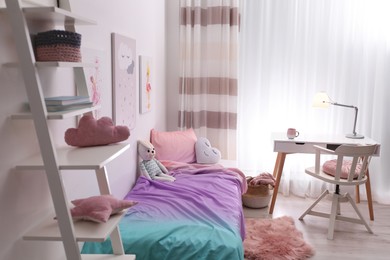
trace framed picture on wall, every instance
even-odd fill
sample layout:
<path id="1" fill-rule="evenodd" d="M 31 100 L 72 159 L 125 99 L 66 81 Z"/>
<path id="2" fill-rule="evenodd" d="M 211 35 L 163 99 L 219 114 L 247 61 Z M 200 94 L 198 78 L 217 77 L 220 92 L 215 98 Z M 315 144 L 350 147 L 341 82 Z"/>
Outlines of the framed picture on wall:
<path id="1" fill-rule="evenodd" d="M 154 72 L 153 70 L 152 63 L 152 58 L 147 56 L 139 56 L 139 63 L 140 67 L 139 72 L 140 76 L 139 77 L 140 91 L 139 89 L 140 97 L 140 113 L 145 113 L 151 111 L 152 105 L 152 98 L 151 98 L 153 91 L 152 77 Z"/>
<path id="2" fill-rule="evenodd" d="M 81 51 L 84 63 L 94 64 L 94 66 L 84 68 L 84 74 L 86 82 L 88 88 L 88 92 L 90 99 L 94 106 L 100 106 L 100 109 L 93 111 L 94 118 L 100 118 L 102 115 L 101 107 L 106 107 L 105 103 L 110 101 L 104 98 L 111 96 L 111 90 L 103 87 L 109 85 L 109 81 L 105 76 L 104 70 L 110 69 L 107 61 L 106 52 L 103 50 L 94 49 L 90 48 L 82 48 Z"/>
<path id="3" fill-rule="evenodd" d="M 113 72 L 112 70 L 113 84 L 113 120 L 116 125 L 125 125 L 134 130 L 136 123 L 136 90 L 137 92 L 136 83 L 136 40 L 116 33 L 112 33 L 112 64 Z"/>

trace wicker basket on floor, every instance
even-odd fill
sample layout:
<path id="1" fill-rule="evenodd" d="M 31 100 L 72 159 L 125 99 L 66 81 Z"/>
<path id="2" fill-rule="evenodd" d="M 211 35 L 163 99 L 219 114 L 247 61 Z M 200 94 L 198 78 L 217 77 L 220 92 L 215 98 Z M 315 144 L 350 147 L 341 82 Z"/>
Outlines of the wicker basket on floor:
<path id="1" fill-rule="evenodd" d="M 37 34 L 35 38 L 35 42 L 36 58 L 37 61 L 53 61 L 76 62 L 81 62 L 81 55 L 80 51 L 81 41 L 81 35 L 75 32 L 71 32 L 62 30 L 52 30 L 50 31 L 42 32 Z"/>
<path id="2" fill-rule="evenodd" d="M 242 195 L 242 201 L 244 206 L 251 208 L 263 208 L 268 206 L 271 197 L 270 190 L 270 185 L 266 185 L 262 184 L 258 185 L 251 185 L 249 184 L 252 178 L 253 177 L 247 177 L 247 180 L 248 188 L 246 193 Z"/>

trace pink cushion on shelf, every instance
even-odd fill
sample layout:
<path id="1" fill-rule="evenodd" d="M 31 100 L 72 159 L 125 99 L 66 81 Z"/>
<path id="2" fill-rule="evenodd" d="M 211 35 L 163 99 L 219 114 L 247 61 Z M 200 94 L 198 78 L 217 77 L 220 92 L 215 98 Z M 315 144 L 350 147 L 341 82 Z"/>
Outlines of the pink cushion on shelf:
<path id="1" fill-rule="evenodd" d="M 122 210 L 130 207 L 138 203 L 134 201 L 125 200 L 121 200 L 117 199 L 111 195 L 102 195 L 98 196 L 93 196 L 88 198 L 82 199 L 73 200 L 72 203 L 76 206 L 71 209 L 71 213 L 72 217 L 76 220 L 81 219 L 101 223 L 107 222 L 110 216 L 119 212 Z"/>
<path id="2" fill-rule="evenodd" d="M 187 163 L 191 163 L 196 162 L 195 148 L 195 144 L 197 140 L 194 130 L 191 128 L 184 131 L 160 132 L 153 129 L 151 131 L 151 142 L 155 148 L 156 152 L 156 159 L 161 160 L 168 160 Z"/>
<path id="3" fill-rule="evenodd" d="M 130 132 L 128 126 L 114 126 L 111 118 L 107 117 L 103 117 L 97 120 L 91 115 L 84 115 L 80 120 L 77 128 L 70 128 L 66 130 L 65 135 L 65 141 L 68 145 L 80 147 L 94 146 L 105 145 L 122 141 L 126 140 L 130 136 Z"/>
<path id="4" fill-rule="evenodd" d="M 329 175 L 334 176 L 335 176 L 336 172 L 336 170 L 337 160 L 335 159 L 331 160 L 329 160 L 324 163 L 323 166 L 323 172 L 324 172 Z M 342 165 L 340 178 L 345 179 L 347 179 L 352 165 L 352 161 L 348 160 L 344 160 Z M 354 177 L 355 178 L 357 178 L 360 172 L 361 168 L 361 164 L 359 163 L 358 163 L 355 170 Z"/>

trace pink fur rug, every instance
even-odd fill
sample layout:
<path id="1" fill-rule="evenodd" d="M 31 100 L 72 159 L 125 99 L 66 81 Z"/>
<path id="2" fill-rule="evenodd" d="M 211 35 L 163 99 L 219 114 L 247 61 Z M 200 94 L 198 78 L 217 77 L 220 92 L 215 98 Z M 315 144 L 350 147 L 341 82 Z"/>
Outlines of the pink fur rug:
<path id="1" fill-rule="evenodd" d="M 246 238 L 243 243 L 245 252 L 245 259 L 252 260 L 267 260 L 271 259 L 290 260 L 305 259 L 314 255 L 314 249 L 304 241 L 302 233 L 296 229 L 293 218 L 288 216 L 284 216 L 276 219 L 246 219 Z"/>

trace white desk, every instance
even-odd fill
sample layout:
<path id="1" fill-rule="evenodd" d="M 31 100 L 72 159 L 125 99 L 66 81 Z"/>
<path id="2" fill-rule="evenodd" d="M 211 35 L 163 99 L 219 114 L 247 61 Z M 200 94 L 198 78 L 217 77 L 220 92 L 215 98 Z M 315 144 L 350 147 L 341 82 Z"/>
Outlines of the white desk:
<path id="1" fill-rule="evenodd" d="M 273 175 L 276 179 L 276 181 L 272 197 L 269 209 L 269 214 L 273 213 L 275 203 L 283 170 L 286 154 L 297 153 L 315 154 L 313 145 L 317 145 L 325 147 L 329 149 L 334 149 L 343 144 L 378 144 L 378 147 L 375 153 L 375 157 L 380 155 L 380 144 L 377 142 L 367 137 L 363 139 L 353 139 L 347 138 L 343 135 L 333 135 L 303 134 L 294 139 L 288 139 L 285 133 L 274 133 L 272 137 L 274 145 L 274 152 L 278 152 L 275 164 Z M 367 198 L 370 216 L 370 220 L 374 220 L 369 174 L 367 170 L 367 175 L 368 179 L 366 183 Z M 358 203 L 360 200 L 358 186 L 356 188 L 356 199 Z"/>

